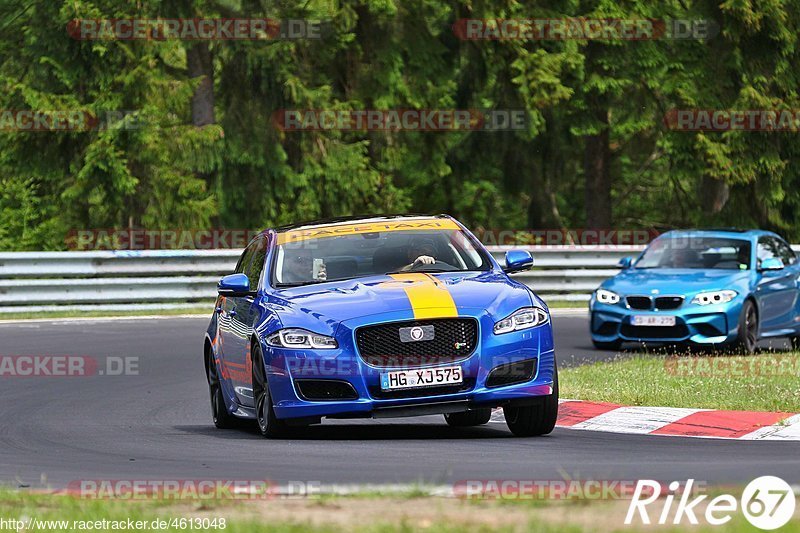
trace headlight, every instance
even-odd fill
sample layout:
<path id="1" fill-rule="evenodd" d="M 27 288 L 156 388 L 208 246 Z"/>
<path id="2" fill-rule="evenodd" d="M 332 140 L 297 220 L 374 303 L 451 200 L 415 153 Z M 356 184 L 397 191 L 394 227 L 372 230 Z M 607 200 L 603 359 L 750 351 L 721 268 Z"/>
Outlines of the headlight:
<path id="1" fill-rule="evenodd" d="M 715 291 L 705 292 L 698 294 L 692 299 L 691 303 L 701 305 L 717 304 L 726 303 L 730 301 L 736 297 L 738 293 L 732 290 L 721 290 L 719 291 Z"/>
<path id="2" fill-rule="evenodd" d="M 294 329 L 290 328 L 277 331 L 266 338 L 267 345 L 278 347 L 298 349 L 334 349 L 338 346 L 336 340 L 332 337 L 314 333 L 303 329 Z"/>
<path id="3" fill-rule="evenodd" d="M 620 300 L 620 296 L 617 294 L 611 291 L 603 289 L 597 289 L 595 294 L 597 302 L 607 304 L 617 304 Z"/>
<path id="4" fill-rule="evenodd" d="M 546 323 L 549 318 L 547 314 L 543 309 L 536 307 L 523 308 L 515 312 L 511 315 L 495 323 L 494 330 L 494 334 L 501 334 L 533 327 Z"/>

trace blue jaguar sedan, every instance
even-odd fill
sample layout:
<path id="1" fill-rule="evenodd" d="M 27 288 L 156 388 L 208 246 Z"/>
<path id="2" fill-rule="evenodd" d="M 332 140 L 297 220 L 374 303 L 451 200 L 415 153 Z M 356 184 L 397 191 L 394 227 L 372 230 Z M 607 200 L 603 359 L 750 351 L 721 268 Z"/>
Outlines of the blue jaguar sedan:
<path id="1" fill-rule="evenodd" d="M 667 232 L 651 242 L 639 257 L 620 260 L 621 272 L 601 284 L 592 295 L 590 303 L 590 329 L 595 348 L 618 350 L 624 341 L 655 343 L 681 343 L 737 349 L 752 354 L 760 338 L 789 337 L 796 348 L 800 334 L 800 302 L 798 298 L 800 267 L 794 252 L 784 239 L 774 233 L 756 230 L 683 230 Z"/>
<path id="2" fill-rule="evenodd" d="M 254 419 L 264 437 L 279 436 L 291 427 L 319 423 L 322 418 L 376 418 L 442 414 L 450 426 L 476 426 L 489 422 L 493 408 L 502 407 L 509 430 L 518 437 L 551 433 L 558 413 L 558 380 L 549 308 L 526 286 L 508 275 L 531 267 L 533 260 L 528 251 L 508 251 L 501 267 L 474 236 L 456 220 L 443 216 L 383 216 L 337 219 L 276 228 L 262 232 L 246 247 L 233 273 L 220 279 L 216 307 L 205 336 L 204 358 L 214 423 L 221 428 L 235 427 L 241 420 Z"/>

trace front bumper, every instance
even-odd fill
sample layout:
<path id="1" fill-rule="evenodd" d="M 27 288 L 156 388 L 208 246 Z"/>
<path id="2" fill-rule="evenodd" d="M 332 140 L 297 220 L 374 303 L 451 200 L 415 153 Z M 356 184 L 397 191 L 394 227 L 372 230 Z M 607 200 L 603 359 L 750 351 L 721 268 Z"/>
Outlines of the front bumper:
<path id="1" fill-rule="evenodd" d="M 738 319 L 743 302 L 737 299 L 724 304 L 703 306 L 685 303 L 677 309 L 660 311 L 630 309 L 623 303 L 609 305 L 593 301 L 590 307 L 590 331 L 592 339 L 597 342 L 611 342 L 622 341 L 662 343 L 667 342 L 689 343 L 700 345 L 712 345 L 725 344 L 735 340 L 738 330 Z M 631 319 L 636 315 L 659 316 L 671 315 L 675 317 L 675 326 L 634 326 Z"/>
<path id="2" fill-rule="evenodd" d="M 551 323 L 526 330 L 500 335 L 492 334 L 493 321 L 487 316 L 479 317 L 479 334 L 477 346 L 470 356 L 454 363 L 430 364 L 420 368 L 460 365 L 463 372 L 464 384 L 454 387 L 408 389 L 395 392 L 382 392 L 380 388 L 380 373 L 400 369 L 396 367 L 379 368 L 368 365 L 357 353 L 353 332 L 357 327 L 341 326 L 336 336 L 340 347 L 334 350 L 289 350 L 264 346 L 268 377 L 276 416 L 281 419 L 320 418 L 373 418 L 454 412 L 479 407 L 493 407 L 516 403 L 528 403 L 538 397 L 552 394 L 555 363 Z M 304 398 L 298 389 L 297 379 L 335 380 L 350 383 L 357 395 L 356 399 L 311 401 Z M 524 361 L 536 359 L 532 380 L 510 385 L 487 387 L 487 378 L 492 370 L 500 365 Z"/>

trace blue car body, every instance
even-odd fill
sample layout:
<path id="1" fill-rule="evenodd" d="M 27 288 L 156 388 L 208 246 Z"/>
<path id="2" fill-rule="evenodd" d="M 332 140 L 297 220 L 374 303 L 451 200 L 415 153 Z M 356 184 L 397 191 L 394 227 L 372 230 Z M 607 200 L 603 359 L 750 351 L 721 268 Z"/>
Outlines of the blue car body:
<path id="1" fill-rule="evenodd" d="M 748 241 L 750 248 L 749 257 L 743 259 L 739 269 L 695 268 L 636 268 L 647 249 L 628 265 L 621 262 L 623 268 L 620 273 L 602 283 L 592 296 L 590 303 L 590 327 L 592 340 L 600 347 L 613 347 L 624 341 L 684 343 L 700 345 L 728 345 L 742 341 L 743 308 L 747 302 L 756 310 L 754 333 L 757 339 L 782 336 L 793 337 L 800 335 L 800 300 L 798 296 L 798 279 L 800 267 L 789 245 L 779 236 L 771 232 L 755 230 L 743 231 L 728 230 L 722 231 L 692 230 L 667 232 L 647 246 L 663 245 L 665 239 L 731 239 Z M 675 316 L 675 326 L 635 325 L 634 320 L 646 322 L 642 317 Z M 729 301 L 700 304 L 695 302 L 704 302 L 702 295 L 720 291 L 734 291 L 735 295 Z M 618 302 L 600 301 L 598 295 L 604 290 L 619 296 Z M 783 259 L 779 262 L 771 257 L 773 247 L 782 251 Z M 606 295 L 606 300 L 614 300 Z"/>
<path id="2" fill-rule="evenodd" d="M 318 422 L 321 417 L 347 418 L 397 416 L 455 412 L 480 407 L 497 407 L 552 394 L 556 358 L 550 321 L 534 328 L 498 335 L 492 331 L 496 322 L 522 308 L 537 307 L 547 312 L 547 306 L 525 285 L 511 278 L 466 229 L 449 217 L 372 217 L 361 221 L 372 225 L 385 222 L 414 224 L 432 220 L 455 223 L 491 261 L 490 268 L 483 271 L 378 275 L 286 288 L 272 286 L 272 268 L 281 230 L 267 230 L 258 236 L 265 248 L 263 271 L 255 291 L 248 296 L 220 296 L 205 336 L 206 369 L 212 362 L 219 369 L 221 389 L 227 411 L 238 418 L 255 418 L 252 351 L 259 345 L 276 418 L 299 425 Z M 383 391 L 380 376 L 394 367 L 370 365 L 360 352 L 356 333 L 362 328 L 380 325 L 427 323 L 456 318 L 477 322 L 477 342 L 471 352 L 445 363 L 461 365 L 464 379 L 460 386 Z M 276 331 L 287 328 L 298 328 L 336 339 L 336 348 L 322 350 L 275 347 L 265 340 Z M 499 365 L 535 360 L 531 379 L 505 386 L 487 387 L 487 375 Z M 310 399 L 301 390 L 304 381 L 318 385 L 320 380 L 336 381 L 353 390 L 353 398 Z M 419 298 L 420 291 L 444 291 L 455 305 L 455 316 L 437 308 L 436 298 Z M 353 219 L 299 227 L 335 231 Z M 436 352 L 416 368 L 436 368 L 444 365 L 436 361 Z"/>

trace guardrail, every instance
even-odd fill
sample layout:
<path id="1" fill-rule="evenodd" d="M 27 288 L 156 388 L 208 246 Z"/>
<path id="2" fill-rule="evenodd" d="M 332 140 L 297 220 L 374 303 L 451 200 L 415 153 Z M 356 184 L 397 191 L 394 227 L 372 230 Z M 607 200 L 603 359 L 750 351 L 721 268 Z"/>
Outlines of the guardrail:
<path id="1" fill-rule="evenodd" d="M 46 252 L 0 252 L 0 313 L 32 311 L 71 310 L 159 309 L 190 307 L 211 302 L 215 297 L 218 278 L 232 270 L 241 252 L 237 250 L 154 250 L 148 251 Z M 534 246 L 526 248 L 534 255 L 535 269 L 514 276 L 535 290 L 547 301 L 587 301 L 591 293 L 602 281 L 618 272 L 617 263 L 621 257 L 639 254 L 643 247 L 631 246 L 597 247 Z M 512 247 L 489 247 L 490 252 L 501 261 L 505 251 Z"/>

